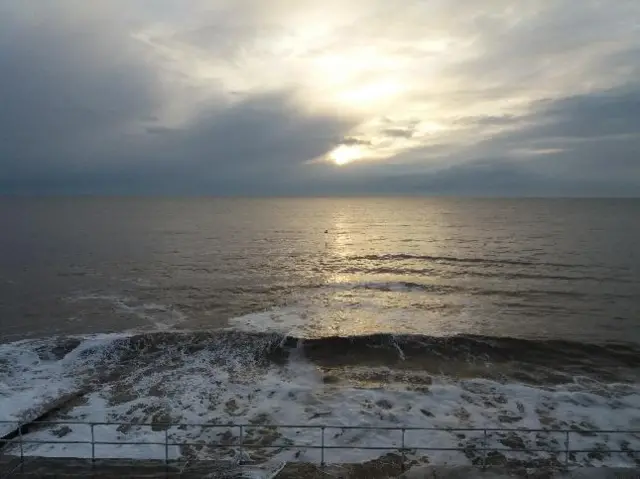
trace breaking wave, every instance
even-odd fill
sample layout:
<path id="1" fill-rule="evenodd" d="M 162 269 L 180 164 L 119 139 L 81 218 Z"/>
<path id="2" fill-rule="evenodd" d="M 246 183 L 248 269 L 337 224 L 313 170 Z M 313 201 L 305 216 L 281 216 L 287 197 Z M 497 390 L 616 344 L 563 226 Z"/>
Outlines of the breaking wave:
<path id="1" fill-rule="evenodd" d="M 514 378 L 527 382 L 571 382 L 576 375 L 607 381 L 619 381 L 634 380 L 640 365 L 640 348 L 632 344 L 615 343 L 593 344 L 560 340 L 540 340 L 471 335 L 438 336 L 382 334 L 304 338 L 276 333 L 265 333 L 225 330 L 219 331 L 169 332 L 149 332 L 116 338 L 106 346 L 100 344 L 88 348 L 81 338 L 62 338 L 49 347 L 40 347 L 39 354 L 45 359 L 62 359 L 83 344 L 81 356 L 87 359 L 104 356 L 116 362 L 147 361 L 170 352 L 187 356 L 205 350 L 221 360 L 249 361 L 254 365 L 286 362 L 293 356 L 302 357 L 321 367 L 358 366 L 370 367 L 383 366 L 394 368 L 419 370 L 435 374 L 468 377 L 472 375 L 495 378 Z"/>

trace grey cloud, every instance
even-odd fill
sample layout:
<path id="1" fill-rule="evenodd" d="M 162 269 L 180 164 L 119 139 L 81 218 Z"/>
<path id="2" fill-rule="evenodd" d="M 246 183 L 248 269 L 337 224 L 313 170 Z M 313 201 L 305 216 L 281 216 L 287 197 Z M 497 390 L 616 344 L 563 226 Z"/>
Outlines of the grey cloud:
<path id="1" fill-rule="evenodd" d="M 630 86 L 587 95 L 579 95 L 554 101 L 540 102 L 535 110 L 526 119 L 522 128 L 495 137 L 475 146 L 485 154 L 492 153 L 497 157 L 517 148 L 548 149 L 552 153 L 529 160 L 530 167 L 540 172 L 576 181 L 602 179 L 636 181 L 640 192 L 640 105 L 640 86 Z"/>
<path id="2" fill-rule="evenodd" d="M 378 134 L 389 139 L 400 138 L 408 139 L 414 136 L 421 122 L 419 119 L 414 119 L 399 121 L 384 116 L 380 121 L 382 127 Z"/>
<path id="3" fill-rule="evenodd" d="M 233 106 L 204 111 L 180 132 L 175 132 L 164 142 L 155 145 L 159 155 L 166 157 L 171 161 L 185 158 L 184 163 L 196 167 L 203 173 L 240 177 L 245 175 L 268 174 L 279 177 L 287 174 L 288 168 L 325 153 L 334 145 L 334 137 L 345 134 L 354 124 L 328 116 L 303 114 L 293 107 L 286 92 L 251 97 Z M 273 173 L 270 168 L 277 168 Z"/>
<path id="4" fill-rule="evenodd" d="M 210 55 L 231 59 L 241 56 L 248 47 L 258 54 L 267 54 L 274 53 L 269 49 L 263 47 L 261 43 L 271 36 L 286 33 L 282 28 L 275 25 L 271 26 L 260 25 L 246 20 L 240 24 L 234 18 L 218 18 L 213 19 L 214 24 L 209 24 L 181 33 L 172 36 L 170 40 L 181 42 L 195 46 Z"/>
<path id="5" fill-rule="evenodd" d="M 470 138 L 481 138 L 463 146 L 455 143 L 440 145 L 436 153 L 441 157 L 447 157 L 451 166 L 445 169 L 430 166 L 427 160 L 420 173 L 418 159 L 432 157 L 432 147 L 421 148 L 399 157 L 396 162 L 403 168 L 412 167 L 416 169 L 411 179 L 387 170 L 391 183 L 405 181 L 409 190 L 436 194 L 521 195 L 640 195 L 640 85 L 628 84 L 622 87 L 594 93 L 540 101 L 532 105 L 532 111 L 526 115 L 501 117 L 486 116 L 461 118 L 457 123 L 470 128 L 473 133 Z"/>
<path id="6" fill-rule="evenodd" d="M 483 115 L 481 116 L 473 116 L 457 118 L 454 122 L 455 124 L 469 126 L 495 126 L 509 125 L 513 124 L 519 120 L 515 115 Z"/>
<path id="7" fill-rule="evenodd" d="M 522 132 L 527 136 L 548 137 L 589 138 L 640 132 L 640 84 L 633 87 L 615 89 L 605 92 L 586 95 L 580 95 L 553 101 L 546 101 L 539 104 L 538 109 L 534 114 L 534 119 L 540 123 L 530 130 Z"/>
<path id="8" fill-rule="evenodd" d="M 360 139 L 356 137 L 349 137 L 349 136 L 344 138 L 338 143 L 340 144 L 349 146 L 360 145 L 371 145 L 371 142 L 367 140 Z"/>
<path id="9" fill-rule="evenodd" d="M 154 103 L 153 87 L 156 78 L 145 63 L 144 55 L 135 49 L 135 45 L 115 31 L 109 29 L 97 30 L 51 18 L 49 22 L 40 22 L 33 26 L 12 18 L 3 17 L 0 21 L 0 68 L 3 84 L 0 94 L 0 155 L 2 163 L 0 177 L 6 181 L 14 177 L 49 174 L 56 170 L 86 168 L 85 158 L 96 152 L 91 146 L 102 140 L 107 141 L 126 123 L 152 110 Z M 119 52 L 117 58 L 105 53 L 112 50 Z"/>
<path id="10" fill-rule="evenodd" d="M 178 130 L 174 128 L 156 125 L 151 125 L 153 126 L 149 126 L 145 127 L 145 129 L 148 134 L 157 135 L 167 135 L 175 133 L 176 133 L 180 130 Z"/>
<path id="11" fill-rule="evenodd" d="M 382 130 L 382 135 L 397 138 L 410 138 L 414 135 L 414 130 L 412 129 L 392 128 Z"/>
<path id="12" fill-rule="evenodd" d="M 210 193 L 225 190 L 256 188 L 271 184 L 286 188 L 302 173 L 299 165 L 333 148 L 336 137 L 342 137 L 355 125 L 349 120 L 321 115 L 306 114 L 293 107 L 289 92 L 284 91 L 266 95 L 243 96 L 232 105 L 221 103 L 203 104 L 195 117 L 179 129 L 158 124 L 157 110 L 163 106 L 157 92 L 165 79 L 156 66 L 147 61 L 147 53 L 124 31 L 92 29 L 83 24 L 69 25 L 58 18 L 37 26 L 23 25 L 9 29 L 2 28 L 10 19 L 0 19 L 0 69 L 3 73 L 3 87 L 0 91 L 0 159 L 0 192 L 104 192 L 109 193 L 157 191 Z"/>
<path id="13" fill-rule="evenodd" d="M 606 179 L 594 178 L 577 182 L 571 178 L 555 176 L 531 170 L 526 165 L 490 159 L 467 164 L 459 165 L 429 174 L 413 175 L 409 178 L 394 178 L 396 185 L 404 184 L 409 185 L 409 190 L 415 193 L 439 195 L 492 196 L 582 196 L 586 195 L 611 197 L 624 196 L 638 196 L 637 182 L 633 180 L 617 179 L 613 181 Z"/>
<path id="14" fill-rule="evenodd" d="M 293 190 L 305 174 L 303 162 L 323 154 L 334 146 L 336 136 L 343 135 L 353 124 L 329 117 L 304 115 L 291 107 L 287 94 L 283 93 L 253 97 L 232 106 L 206 109 L 189 124 L 180 129 L 151 126 L 146 128 L 148 138 L 145 142 L 135 141 L 122 145 L 117 143 L 101 150 L 100 154 L 108 157 L 116 155 L 122 159 L 121 166 L 105 163 L 81 172 L 70 170 L 47 173 L 48 183 L 43 178 L 20 182 L 10 181 L 13 188 L 42 190 L 47 185 L 51 191 L 94 192 L 113 194 L 134 191 L 179 194 L 229 194 L 240 191 L 266 194 Z"/>
<path id="15" fill-rule="evenodd" d="M 622 0 L 613 7 L 611 3 L 603 0 L 591 0 L 581 3 L 579 9 L 572 0 L 560 0 L 552 2 L 543 1 L 516 8 L 515 12 L 522 11 L 522 18 L 509 20 L 488 14 L 478 16 L 475 22 L 476 30 L 483 33 L 479 37 L 480 53 L 475 59 L 454 66 L 453 70 L 466 78 L 471 77 L 480 85 L 489 87 L 498 86 L 503 90 L 511 89 L 517 91 L 525 87 L 546 88 L 551 78 L 557 81 L 570 78 L 576 87 L 586 84 L 597 84 L 603 77 L 610 83 L 612 73 L 625 73 L 620 71 L 611 72 L 611 68 L 617 69 L 629 60 L 630 50 L 637 46 L 640 39 L 635 20 L 640 14 L 640 4 L 632 0 Z"/>

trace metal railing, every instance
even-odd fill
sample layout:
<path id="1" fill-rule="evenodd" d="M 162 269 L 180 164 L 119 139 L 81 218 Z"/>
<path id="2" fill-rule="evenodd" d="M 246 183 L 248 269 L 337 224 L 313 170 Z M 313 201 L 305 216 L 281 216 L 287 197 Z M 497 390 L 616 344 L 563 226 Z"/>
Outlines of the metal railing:
<path id="1" fill-rule="evenodd" d="M 457 428 L 370 426 L 256 424 L 246 423 L 156 423 L 50 421 L 27 424 L 9 421 L 0 421 L 0 425 L 8 426 L 16 432 L 15 437 L 0 441 L 0 456 L 20 457 L 15 469 L 24 467 L 26 457 L 37 456 L 37 451 L 27 451 L 28 446 L 47 445 L 91 445 L 91 455 L 80 455 L 74 457 L 95 461 L 104 458 L 96 454 L 96 446 L 164 446 L 164 458 L 157 459 L 168 465 L 181 459 L 171 458 L 170 447 L 203 447 L 236 451 L 239 464 L 246 458 L 245 452 L 252 449 L 269 450 L 320 450 L 319 464 L 325 467 L 327 454 L 334 450 L 363 450 L 400 452 L 403 458 L 411 451 L 419 452 L 436 451 L 465 452 L 472 451 L 480 454 L 475 464 L 485 469 L 489 453 L 545 453 L 557 458 L 558 454 L 563 459 L 555 463 L 568 468 L 576 463 L 574 455 L 595 453 L 622 454 L 635 458 L 640 450 L 624 447 L 619 449 L 585 448 L 571 449 L 572 436 L 624 435 L 631 436 L 640 444 L 640 430 L 536 429 L 510 428 Z M 384 432 L 390 435 L 397 434 L 394 444 L 376 446 L 327 444 L 325 432 L 333 430 L 345 431 Z M 319 442 L 314 444 L 291 443 L 277 444 L 259 444 L 248 437 L 247 432 L 261 429 L 282 431 L 291 430 L 313 430 L 318 432 Z M 162 430 L 163 441 L 106 441 L 96 439 L 96 428 L 106 426 L 134 428 L 148 427 Z M 480 444 L 472 443 L 457 447 L 434 447 L 407 441 L 408 432 L 421 432 L 463 434 L 476 434 Z M 522 434 L 541 434 L 560 437 L 561 441 L 556 440 L 554 444 L 562 445 L 556 448 L 536 447 L 496 447 L 488 443 L 496 435 L 509 433 Z M 44 427 L 60 427 L 81 426 L 90 428 L 90 440 L 42 440 L 29 438 L 29 430 Z M 235 430 L 232 440 L 224 442 L 190 441 L 171 438 L 170 429 L 191 428 Z"/>

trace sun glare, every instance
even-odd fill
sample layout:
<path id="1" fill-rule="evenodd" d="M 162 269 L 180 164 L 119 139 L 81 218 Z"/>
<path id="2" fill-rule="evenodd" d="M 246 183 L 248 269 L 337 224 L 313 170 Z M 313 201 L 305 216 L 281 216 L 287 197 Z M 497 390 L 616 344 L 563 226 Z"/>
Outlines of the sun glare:
<path id="1" fill-rule="evenodd" d="M 340 145 L 329 154 L 329 158 L 337 165 L 344 165 L 359 159 L 364 155 L 361 150 L 358 146 L 348 145 Z"/>
<path id="2" fill-rule="evenodd" d="M 402 91 L 402 87 L 399 83 L 391 81 L 383 81 L 359 86 L 343 91 L 338 94 L 338 99 L 343 103 L 357 106 L 371 106 L 372 103 L 377 103 L 391 99 Z"/>

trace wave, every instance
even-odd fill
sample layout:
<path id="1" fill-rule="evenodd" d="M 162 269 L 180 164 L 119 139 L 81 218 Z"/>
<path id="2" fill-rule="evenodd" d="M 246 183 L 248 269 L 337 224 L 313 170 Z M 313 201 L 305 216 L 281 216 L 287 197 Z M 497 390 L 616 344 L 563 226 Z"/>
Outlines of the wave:
<path id="1" fill-rule="evenodd" d="M 526 298 L 531 299 L 543 297 L 557 297 L 581 299 L 589 298 L 590 294 L 578 291 L 566 290 L 538 289 L 515 290 L 503 289 L 490 289 L 485 287 L 456 285 L 432 283 L 421 283 L 413 281 L 358 281 L 354 282 L 347 281 L 317 285 L 312 287 L 320 287 L 341 288 L 351 290 L 372 290 L 384 292 L 408 292 L 417 291 L 441 295 L 456 294 L 479 296 L 511 298 Z M 600 296 L 612 300 L 629 298 L 627 294 L 601 293 Z"/>
<path id="2" fill-rule="evenodd" d="M 458 291 L 460 288 L 452 286 L 436 284 L 428 284 L 409 281 L 356 281 L 354 282 L 348 281 L 346 282 L 339 282 L 319 285 L 319 287 L 342 288 L 352 290 L 362 289 L 367 290 L 375 290 L 385 292 L 399 292 L 419 290 L 420 291 L 434 293 L 449 293 Z"/>
<path id="3" fill-rule="evenodd" d="M 618 381 L 635 380 L 640 369 L 640 346 L 623 343 L 592 344 L 561 340 L 533 339 L 471 335 L 438 336 L 379 334 L 304 338 L 274 333 L 256 333 L 233 330 L 165 332 L 140 333 L 116 338 L 106 346 L 101 342 L 89 347 L 81 338 L 61 338 L 48 347 L 39 349 L 39 354 L 46 359 L 61 359 L 73 354 L 79 354 L 85 359 L 106 358 L 115 363 L 149 362 L 158 356 L 178 355 L 183 358 L 205 350 L 210 352 L 212 364 L 236 365 L 240 368 L 283 364 L 299 356 L 323 368 L 366 367 L 384 367 L 444 374 L 455 376 L 507 377 L 529 382 L 571 382 L 577 374 L 601 381 Z"/>
<path id="4" fill-rule="evenodd" d="M 518 279 L 548 281 L 548 280 L 571 281 L 589 281 L 593 282 L 600 281 L 619 283 L 632 284 L 632 280 L 617 277 L 607 276 L 579 275 L 549 274 L 536 274 L 520 272 L 515 271 L 511 272 L 503 270 L 491 271 L 465 270 L 463 273 L 450 271 L 440 271 L 436 268 L 408 268 L 391 266 L 385 267 L 372 267 L 350 266 L 336 269 L 335 272 L 339 274 L 380 274 L 414 276 L 426 277 L 455 278 L 462 276 L 470 277 L 495 278 L 510 280 L 520 280 Z"/>
<path id="5" fill-rule="evenodd" d="M 458 263 L 477 263 L 501 265 L 532 266 L 547 266 L 563 268 L 577 268 L 586 267 L 586 265 L 565 263 L 545 262 L 537 262 L 533 261 L 504 259 L 459 257 L 451 256 L 419 255 L 403 253 L 385 254 L 356 255 L 347 257 L 350 260 L 388 261 L 415 260 Z"/>

